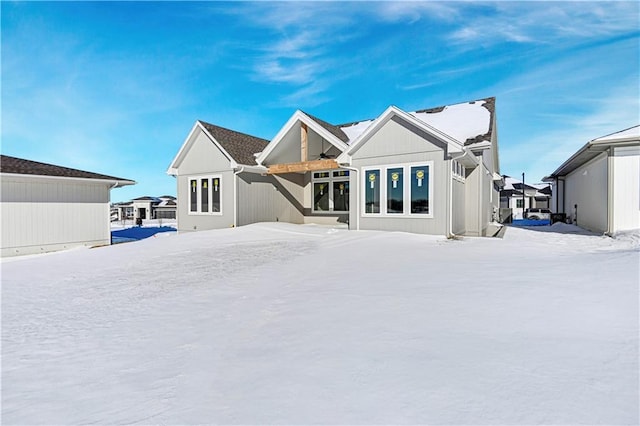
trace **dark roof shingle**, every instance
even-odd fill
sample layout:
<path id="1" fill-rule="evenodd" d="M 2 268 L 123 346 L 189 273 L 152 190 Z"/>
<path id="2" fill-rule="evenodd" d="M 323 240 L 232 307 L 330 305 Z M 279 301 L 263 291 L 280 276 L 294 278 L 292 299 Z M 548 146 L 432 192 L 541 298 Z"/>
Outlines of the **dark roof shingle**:
<path id="1" fill-rule="evenodd" d="M 117 177 L 90 172 L 44 163 L 4 155 L 0 155 L 0 172 L 3 173 L 60 177 L 77 178 L 123 181 L 134 182 L 129 179 L 125 179 Z"/>
<path id="2" fill-rule="evenodd" d="M 302 112 L 306 115 L 343 142 L 348 142 L 349 138 L 340 127 L 333 125 L 314 116 L 303 111 Z"/>
<path id="3" fill-rule="evenodd" d="M 237 164 L 252 165 L 257 165 L 254 154 L 262 152 L 270 141 L 264 139 L 235 131 L 218 126 L 199 120 L 199 122 L 215 139 L 233 159 Z"/>

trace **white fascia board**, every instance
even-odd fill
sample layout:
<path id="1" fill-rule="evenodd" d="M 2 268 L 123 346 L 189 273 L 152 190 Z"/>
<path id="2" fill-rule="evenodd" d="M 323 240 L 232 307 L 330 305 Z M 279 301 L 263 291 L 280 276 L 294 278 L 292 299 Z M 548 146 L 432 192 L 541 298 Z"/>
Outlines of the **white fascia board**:
<path id="1" fill-rule="evenodd" d="M 348 145 L 340 140 L 340 139 L 328 131 L 314 120 L 302 112 L 300 110 L 300 115 L 304 118 L 304 122 L 307 126 L 311 128 L 317 133 L 330 143 L 343 152 L 348 149 Z"/>
<path id="2" fill-rule="evenodd" d="M 394 116 L 397 116 L 409 123 L 447 143 L 449 153 L 460 153 L 465 152 L 465 148 L 463 144 L 452 137 L 394 106 L 390 106 L 357 138 L 354 140 L 347 150 L 337 158 L 338 162 L 344 164 L 351 164 L 351 155 L 355 152 L 375 133 Z"/>
<path id="3" fill-rule="evenodd" d="M 218 142 L 198 120 L 197 124 L 202 130 L 211 140 L 214 144 L 223 154 L 230 162 L 230 168 L 234 168 L 238 166 L 236 162 L 233 158 Z"/>
<path id="4" fill-rule="evenodd" d="M 105 184 L 121 186 L 133 185 L 138 183 L 135 181 L 123 179 L 124 180 L 114 179 L 103 179 L 85 178 L 75 177 L 59 176 L 41 175 L 29 174 L 7 173 L 0 173 L 0 176 L 8 178 L 44 179 L 49 180 L 68 180 L 91 183 Z"/>
<path id="5" fill-rule="evenodd" d="M 170 164 L 170 165 L 166 172 L 169 175 L 173 175 L 173 176 L 177 175 L 178 164 L 178 160 L 182 158 L 183 154 L 188 150 L 187 146 L 193 135 L 198 128 L 202 128 L 199 125 L 199 121 L 195 121 L 194 125 L 186 138 L 180 148 L 178 152 Z"/>
<path id="6" fill-rule="evenodd" d="M 260 166 L 262 163 L 275 147 L 284 137 L 288 131 L 292 128 L 298 118 L 300 112 L 298 109 L 289 119 L 276 135 L 267 145 L 263 151 L 256 157 L 256 161 Z"/>
<path id="7" fill-rule="evenodd" d="M 329 132 L 308 116 L 298 109 L 296 111 L 256 159 L 257 163 L 262 166 L 264 161 L 296 123 L 299 121 L 305 124 L 337 148 L 343 152 L 349 147 L 347 145 L 334 135 Z"/>
<path id="8" fill-rule="evenodd" d="M 192 129 L 182 145 L 178 153 L 167 170 L 166 173 L 170 175 L 176 176 L 178 171 L 179 164 L 187 153 L 193 143 L 193 139 L 192 138 L 195 132 L 199 129 L 208 137 L 230 162 L 230 168 L 236 168 L 237 164 L 230 154 L 224 149 L 199 121 L 196 121 Z"/>

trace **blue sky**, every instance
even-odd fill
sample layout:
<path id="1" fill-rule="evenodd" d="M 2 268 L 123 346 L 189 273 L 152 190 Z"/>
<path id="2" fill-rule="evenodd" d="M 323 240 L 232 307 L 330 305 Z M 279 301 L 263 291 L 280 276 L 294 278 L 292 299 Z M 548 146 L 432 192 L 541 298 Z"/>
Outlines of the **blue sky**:
<path id="1" fill-rule="evenodd" d="M 136 180 L 137 185 L 111 191 L 113 202 L 145 195 L 176 195 L 175 180 L 165 172 L 197 118 L 271 140 L 297 108 L 336 124 L 376 117 L 392 104 L 408 111 L 495 96 L 497 103 L 501 172 L 518 178 L 525 171 L 528 181 L 540 181 L 587 141 L 640 123 L 640 15 L 638 2 L 258 2 L 2 2 L 2 153 Z"/>

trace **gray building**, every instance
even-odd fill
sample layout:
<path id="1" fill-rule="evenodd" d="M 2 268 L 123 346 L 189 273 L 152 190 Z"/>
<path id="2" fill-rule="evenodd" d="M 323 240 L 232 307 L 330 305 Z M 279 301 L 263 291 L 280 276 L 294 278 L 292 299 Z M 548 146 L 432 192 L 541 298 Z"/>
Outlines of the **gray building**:
<path id="1" fill-rule="evenodd" d="M 441 235 L 485 235 L 493 233 L 489 225 L 497 213 L 502 179 L 499 170 L 495 107 L 495 97 L 452 105 L 409 112 L 391 106 L 375 119 L 339 125 L 334 125 L 302 111 L 296 111 L 273 139 L 269 141 L 197 121 L 167 171 L 177 178 L 177 213 L 179 230 L 215 229 L 265 221 L 282 221 L 294 223 L 348 224 L 349 229 L 389 230 Z"/>
<path id="2" fill-rule="evenodd" d="M 97 246 L 110 244 L 110 189 L 136 183 L 130 180 L 2 155 L 0 162 L 1 189 L 0 194 L 0 207 L 2 227 L 1 242 L 2 257 L 47 252 L 79 246 Z"/>

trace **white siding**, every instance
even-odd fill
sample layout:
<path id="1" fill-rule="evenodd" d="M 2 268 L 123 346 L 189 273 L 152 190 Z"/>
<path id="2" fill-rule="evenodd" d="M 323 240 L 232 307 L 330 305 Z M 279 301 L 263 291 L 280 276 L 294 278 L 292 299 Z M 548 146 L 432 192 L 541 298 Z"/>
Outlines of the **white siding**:
<path id="1" fill-rule="evenodd" d="M 608 228 L 608 180 L 607 153 L 605 152 L 567 175 L 565 181 L 565 210 L 568 216 L 580 227 L 596 232 L 606 232 Z"/>
<path id="2" fill-rule="evenodd" d="M 177 219 L 179 231 L 187 231 L 226 228 L 233 226 L 235 210 L 234 199 L 234 174 L 232 170 L 230 161 L 204 133 L 200 130 L 192 134 L 193 142 L 188 151 L 179 165 L 176 178 L 177 184 Z M 221 207 L 223 215 L 213 215 L 189 214 L 190 194 L 189 178 L 200 176 L 204 177 L 216 174 L 221 176 L 222 194 Z"/>
<path id="3" fill-rule="evenodd" d="M 238 226 L 259 222 L 274 222 L 279 221 L 299 224 L 304 222 L 302 200 L 303 187 L 302 186 L 303 176 L 298 174 L 290 174 L 278 176 L 272 175 L 263 176 L 258 174 L 246 173 L 240 173 L 237 183 L 238 195 Z"/>
<path id="4" fill-rule="evenodd" d="M 640 228 L 640 147 L 623 147 L 619 148 L 615 148 L 613 159 L 613 195 L 612 199 L 613 205 L 613 227 L 612 232 Z"/>
<path id="5" fill-rule="evenodd" d="M 433 212 L 432 218 L 382 216 L 363 216 L 361 204 L 359 222 L 361 230 L 378 230 L 399 231 L 440 235 L 446 235 L 448 226 L 448 186 L 450 162 L 444 159 L 442 144 L 431 136 L 412 127 L 399 120 L 390 120 L 359 149 L 353 155 L 352 165 L 359 169 L 358 175 L 357 191 L 352 178 L 351 205 L 352 212 L 356 209 L 357 192 L 362 190 L 363 168 L 371 166 L 382 166 L 392 164 L 399 164 L 427 162 L 432 162 L 433 166 L 429 173 L 433 183 L 433 191 L 430 195 L 429 205 Z M 355 218 L 351 215 L 351 224 Z M 362 203 L 362 198 L 358 201 Z"/>
<path id="6" fill-rule="evenodd" d="M 3 177 L 0 196 L 2 231 L 1 240 L 2 256 L 6 256 L 44 252 L 84 245 L 89 246 L 110 244 L 109 209 L 109 185 L 105 183 L 80 182 L 66 179 L 45 179 L 35 178 Z"/>
<path id="7" fill-rule="evenodd" d="M 452 209 L 453 207 L 452 216 L 452 233 L 460 235 L 466 233 L 465 220 L 465 183 L 455 179 L 452 179 L 453 188 L 452 189 L 453 200 Z"/>

